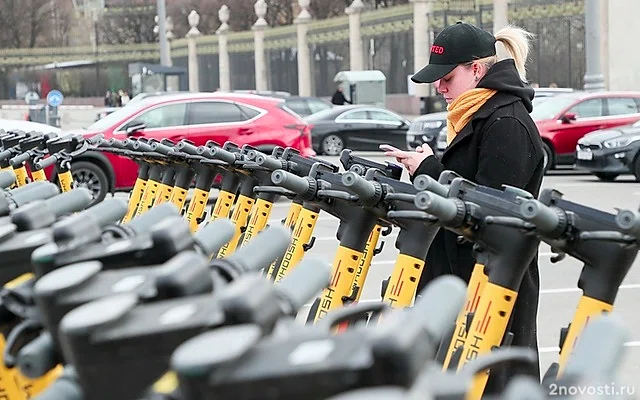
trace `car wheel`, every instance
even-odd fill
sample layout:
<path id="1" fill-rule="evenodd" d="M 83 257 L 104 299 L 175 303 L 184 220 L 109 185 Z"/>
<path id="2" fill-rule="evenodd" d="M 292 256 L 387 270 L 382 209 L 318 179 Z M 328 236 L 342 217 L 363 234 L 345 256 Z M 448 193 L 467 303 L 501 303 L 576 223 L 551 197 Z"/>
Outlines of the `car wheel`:
<path id="1" fill-rule="evenodd" d="M 343 139 L 339 136 L 334 134 L 326 135 L 322 140 L 321 145 L 321 149 L 322 153 L 327 155 L 334 156 L 340 155 L 345 146 Z"/>
<path id="2" fill-rule="evenodd" d="M 72 162 L 71 169 L 74 182 L 74 187 L 83 187 L 92 192 L 93 199 L 90 205 L 98 203 L 104 200 L 109 190 L 109 181 L 106 174 L 100 166 L 92 162 L 83 161 Z"/>
<path id="3" fill-rule="evenodd" d="M 610 182 L 614 181 L 618 176 L 620 174 L 614 173 L 609 173 L 599 172 L 593 174 L 599 179 L 603 181 Z"/>
<path id="4" fill-rule="evenodd" d="M 546 173 L 550 170 L 555 166 L 555 155 L 553 151 L 550 146 L 546 143 L 543 142 L 544 164 L 544 173 Z"/>

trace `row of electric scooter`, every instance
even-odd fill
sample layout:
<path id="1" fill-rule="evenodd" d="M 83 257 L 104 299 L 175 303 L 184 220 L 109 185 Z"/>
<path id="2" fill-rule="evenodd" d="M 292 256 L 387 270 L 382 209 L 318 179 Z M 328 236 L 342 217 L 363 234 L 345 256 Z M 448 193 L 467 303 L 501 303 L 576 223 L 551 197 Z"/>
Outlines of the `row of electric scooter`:
<path id="1" fill-rule="evenodd" d="M 74 137 L 65 152 L 109 152 L 135 160 L 140 170 L 128 201 L 115 197 L 93 204 L 91 192 L 79 187 L 62 193 L 57 184 L 41 180 L 17 186 L 14 166 L 0 172 L 0 202 L 8 203 L 0 229 L 0 259 L 4 260 L 0 298 L 3 362 L 0 366 L 0 398 L 15 399 L 306 399 L 544 399 L 555 397 L 633 398 L 633 390 L 616 382 L 628 330 L 611 311 L 621 283 L 637 257 L 640 215 L 631 209 L 612 214 L 569 201 L 556 191 L 546 190 L 537 198 L 517 188 L 485 188 L 445 170 L 438 179 L 420 175 L 411 184 L 400 180 L 402 169 L 395 164 L 374 162 L 343 151 L 339 165 L 301 155 L 293 149 L 277 148 L 267 155 L 252 147 L 208 142 L 200 146 L 183 139 L 177 143 L 132 137 L 123 140 Z M 510 346 L 514 334 L 507 329 L 520 283 L 541 242 L 549 243 L 559 255 L 555 262 L 568 255 L 585 263 L 578 286 L 584 291 L 570 325 L 561 330 L 560 360 L 546 372 L 543 382 L 525 377 L 514 377 L 502 393 L 483 394 L 492 368 L 505 363 L 536 363 L 538 357 L 529 350 Z M 438 230 L 445 229 L 474 244 L 478 262 L 468 285 L 455 276 L 438 277 L 417 294 L 417 287 L 429 246 Z M 381 302 L 358 302 L 373 258 L 380 250 L 379 241 L 394 228 L 400 230 L 395 244 L 399 254 L 390 278 L 381 283 Z M 341 221 L 336 235 L 339 242 L 333 264 L 304 254 L 314 245 L 313 232 L 320 213 L 329 213 Z M 283 198 L 292 203 L 282 224 L 268 224 L 274 204 Z M 3 140 L 22 133 L 4 133 L 0 151 L 19 151 L 19 143 L 42 135 L 30 133 L 8 148 Z M 312 304 L 305 324 L 296 319 L 302 307 Z M 214 203 L 207 212 L 212 185 L 220 189 Z M 59 153 L 46 151 L 43 162 Z"/>

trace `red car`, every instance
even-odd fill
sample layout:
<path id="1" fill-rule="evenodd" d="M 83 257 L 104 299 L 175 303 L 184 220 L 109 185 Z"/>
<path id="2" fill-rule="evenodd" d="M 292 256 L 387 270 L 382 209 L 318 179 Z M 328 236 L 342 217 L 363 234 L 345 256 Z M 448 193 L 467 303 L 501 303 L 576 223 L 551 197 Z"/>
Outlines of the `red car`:
<path id="1" fill-rule="evenodd" d="M 122 140 L 130 136 L 172 140 L 176 142 L 182 139 L 189 139 L 198 146 L 212 140 L 222 144 L 228 140 L 240 145 L 249 144 L 264 152 L 270 152 L 275 146 L 292 147 L 300 151 L 305 156 L 316 155 L 311 146 L 310 126 L 298 115 L 286 107 L 283 99 L 253 95 L 221 93 L 182 93 L 150 97 L 134 104 L 130 104 L 97 121 L 81 132 L 86 138 L 102 133 L 107 139 L 112 137 Z M 72 170 L 76 183 L 93 191 L 96 202 L 102 200 L 109 191 L 129 190 L 136 181 L 138 166 L 128 158 L 100 152 L 87 152 L 73 161 Z"/>
<path id="2" fill-rule="evenodd" d="M 640 120 L 640 92 L 578 92 L 556 95 L 534 106 L 531 116 L 535 121 L 543 139 L 545 154 L 545 169 L 549 170 L 558 165 L 574 165 L 576 148 L 579 139 L 593 131 L 627 125 Z"/>

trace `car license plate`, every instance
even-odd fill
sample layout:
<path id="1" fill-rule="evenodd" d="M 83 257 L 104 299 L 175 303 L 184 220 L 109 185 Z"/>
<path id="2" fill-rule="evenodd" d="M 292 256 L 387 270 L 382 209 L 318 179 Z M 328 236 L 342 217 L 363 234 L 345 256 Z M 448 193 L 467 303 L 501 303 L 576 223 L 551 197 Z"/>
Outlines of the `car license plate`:
<path id="1" fill-rule="evenodd" d="M 577 152 L 577 158 L 580 160 L 592 160 L 593 158 L 593 154 L 591 151 L 579 150 Z"/>

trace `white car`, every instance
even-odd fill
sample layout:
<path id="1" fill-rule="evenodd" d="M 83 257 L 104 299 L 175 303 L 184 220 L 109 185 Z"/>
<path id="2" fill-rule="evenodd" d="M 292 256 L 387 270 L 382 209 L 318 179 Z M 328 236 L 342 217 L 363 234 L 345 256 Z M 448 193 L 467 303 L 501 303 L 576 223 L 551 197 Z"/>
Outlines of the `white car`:
<path id="1" fill-rule="evenodd" d="M 48 125 L 35 122 L 20 120 L 0 119 L 0 128 L 6 132 L 14 130 L 18 130 L 26 132 L 31 132 L 33 131 L 43 133 L 52 133 L 59 134 L 63 131 L 60 128 Z"/>

